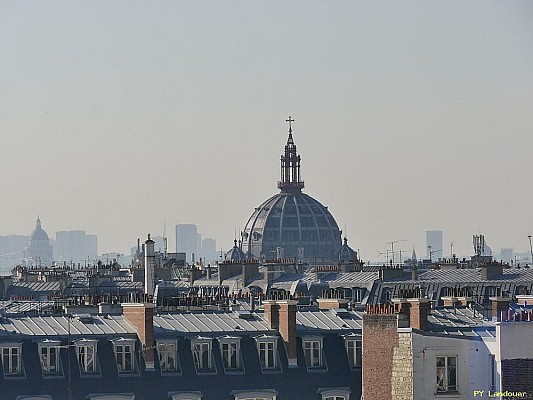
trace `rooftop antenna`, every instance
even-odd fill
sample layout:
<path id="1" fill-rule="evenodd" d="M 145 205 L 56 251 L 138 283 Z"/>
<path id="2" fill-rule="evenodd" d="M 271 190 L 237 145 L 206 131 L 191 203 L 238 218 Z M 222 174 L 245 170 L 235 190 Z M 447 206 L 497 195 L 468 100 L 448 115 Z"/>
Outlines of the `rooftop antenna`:
<path id="1" fill-rule="evenodd" d="M 167 244 L 166 227 L 166 222 L 164 222 L 163 235 L 164 254 L 165 258 L 167 255 Z"/>

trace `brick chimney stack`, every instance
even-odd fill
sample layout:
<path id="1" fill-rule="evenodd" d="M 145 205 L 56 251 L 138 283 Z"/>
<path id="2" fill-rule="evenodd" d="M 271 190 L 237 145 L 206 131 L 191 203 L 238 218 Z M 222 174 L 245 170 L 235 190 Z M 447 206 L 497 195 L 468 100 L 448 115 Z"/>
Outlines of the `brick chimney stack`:
<path id="1" fill-rule="evenodd" d="M 141 343 L 147 371 L 151 371 L 155 370 L 155 364 L 154 349 L 155 343 L 154 338 L 153 317 L 155 305 L 151 303 L 122 303 L 124 317 L 136 330 Z"/>
<path id="2" fill-rule="evenodd" d="M 494 296 L 496 297 L 489 297 L 490 302 L 491 300 L 492 321 L 500 321 L 501 319 L 501 315 L 502 311 L 503 311 L 507 312 L 508 311 L 511 300 L 510 298 L 498 296 Z"/>
<path id="3" fill-rule="evenodd" d="M 264 311 L 265 315 L 269 323 L 269 329 L 279 329 L 279 306 L 275 300 L 263 300 Z"/>
<path id="4" fill-rule="evenodd" d="M 429 304 L 430 300 L 425 298 L 414 298 L 412 299 L 407 299 L 411 306 L 410 309 L 410 324 L 411 328 L 413 328 L 424 331 L 428 330 L 428 316 Z"/>
<path id="5" fill-rule="evenodd" d="M 369 305 L 363 315 L 363 324 L 362 363 L 363 367 L 362 374 L 362 387 L 364 399 L 379 400 L 392 400 L 392 386 L 391 382 L 393 366 L 393 360 L 394 350 L 398 345 L 398 316 L 394 307 L 387 305 Z"/>
<path id="6" fill-rule="evenodd" d="M 287 353 L 289 367 L 297 367 L 296 332 L 296 317 L 298 300 L 265 300 L 263 302 L 265 314 L 271 329 L 277 329 L 283 339 Z"/>

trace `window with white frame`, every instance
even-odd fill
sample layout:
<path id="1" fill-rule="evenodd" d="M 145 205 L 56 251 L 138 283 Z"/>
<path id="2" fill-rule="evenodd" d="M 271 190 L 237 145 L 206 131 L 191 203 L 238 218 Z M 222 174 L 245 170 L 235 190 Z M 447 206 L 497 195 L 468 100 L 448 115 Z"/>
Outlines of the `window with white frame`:
<path id="1" fill-rule="evenodd" d="M 212 342 L 212 338 L 205 338 L 200 337 L 191 340 L 191 347 L 193 355 L 194 362 L 197 373 L 205 373 L 214 372 L 214 367 L 212 361 L 211 346 Z"/>
<path id="2" fill-rule="evenodd" d="M 322 388 L 318 389 L 318 394 L 320 394 L 322 400 L 349 400 L 351 391 L 348 387 L 340 387 L 338 388 Z"/>
<path id="3" fill-rule="evenodd" d="M 11 344 L 1 344 L 2 364 L 5 377 L 15 377 L 23 375 L 22 364 L 22 344 L 18 343 Z"/>
<path id="4" fill-rule="evenodd" d="M 197 391 L 191 392 L 179 391 L 181 392 L 170 392 L 168 393 L 168 397 L 172 400 L 202 400 L 202 393 Z"/>
<path id="5" fill-rule="evenodd" d="M 264 389 L 262 390 L 235 390 L 231 392 L 231 395 L 234 396 L 234 400 L 276 400 L 278 392 L 273 389 Z"/>
<path id="6" fill-rule="evenodd" d="M 225 336 L 218 339 L 222 356 L 223 363 L 225 371 L 230 372 L 237 372 L 242 371 L 242 363 L 240 351 L 240 338 L 238 337 Z"/>
<path id="7" fill-rule="evenodd" d="M 89 400 L 135 400 L 135 395 L 131 393 L 98 393 L 94 394 L 91 394 L 87 395 L 86 399 Z"/>
<path id="8" fill-rule="evenodd" d="M 279 368 L 277 352 L 277 344 L 278 338 L 275 336 L 268 336 L 264 335 L 255 338 L 257 345 L 258 353 L 261 366 L 262 370 L 278 370 Z"/>
<path id="9" fill-rule="evenodd" d="M 323 368 L 322 345 L 322 337 L 312 337 L 310 338 L 302 338 L 305 360 L 308 368 Z"/>
<path id="10" fill-rule="evenodd" d="M 74 343 L 76 347 L 76 351 L 79 369 L 82 376 L 87 375 L 92 375 L 98 373 L 97 354 L 97 340 L 92 340 L 83 339 L 75 342 Z"/>
<path id="11" fill-rule="evenodd" d="M 135 355 L 135 339 L 128 339 L 120 338 L 112 341 L 114 349 L 115 356 L 117 368 L 119 374 L 128 374 L 136 372 Z"/>
<path id="12" fill-rule="evenodd" d="M 357 303 L 361 303 L 363 300 L 364 296 L 366 293 L 366 289 L 364 288 L 354 288 L 353 291 L 353 301 Z"/>
<path id="13" fill-rule="evenodd" d="M 177 359 L 177 345 L 176 341 L 157 341 L 157 351 L 159 359 L 159 363 L 161 372 L 180 372 L 178 357 Z"/>
<path id="14" fill-rule="evenodd" d="M 457 356 L 436 356 L 436 374 L 437 382 L 436 389 L 438 393 L 449 392 L 457 392 Z"/>
<path id="15" fill-rule="evenodd" d="M 361 367 L 362 363 L 362 341 L 360 336 L 350 335 L 344 336 L 346 350 L 347 352 L 350 367 L 352 368 L 357 367 Z"/>
<path id="16" fill-rule="evenodd" d="M 48 340 L 43 340 L 45 341 L 38 342 L 38 349 L 42 373 L 46 376 L 53 376 L 61 374 L 60 363 L 60 342 Z"/>

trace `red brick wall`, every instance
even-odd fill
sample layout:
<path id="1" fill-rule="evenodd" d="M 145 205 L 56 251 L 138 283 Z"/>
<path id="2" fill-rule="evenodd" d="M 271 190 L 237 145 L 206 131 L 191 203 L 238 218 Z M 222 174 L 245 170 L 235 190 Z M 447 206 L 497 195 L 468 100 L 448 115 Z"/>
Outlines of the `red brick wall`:
<path id="1" fill-rule="evenodd" d="M 424 302 L 419 302 L 415 301 L 411 303 L 410 316 L 410 321 L 411 327 L 416 329 L 423 330 L 427 330 L 428 326 L 428 320 L 427 316 L 428 310 L 428 303 Z"/>
<path id="2" fill-rule="evenodd" d="M 364 400 L 392 400 L 392 390 L 391 383 L 393 356 L 394 348 L 398 346 L 397 317 L 395 314 L 363 314 L 363 358 L 362 362 L 363 368 L 363 392 Z"/>
<path id="3" fill-rule="evenodd" d="M 502 390 L 510 392 L 527 392 L 526 397 L 521 397 L 523 399 L 533 399 L 533 359 L 505 359 L 501 361 L 502 365 L 501 366 L 502 372 L 501 376 L 502 384 Z M 518 399 L 519 397 L 514 396 L 512 397 Z"/>
<path id="4" fill-rule="evenodd" d="M 263 302 L 264 309 L 265 315 L 269 323 L 271 329 L 277 329 L 279 326 L 279 306 L 276 302 L 272 300 L 268 300 Z"/>

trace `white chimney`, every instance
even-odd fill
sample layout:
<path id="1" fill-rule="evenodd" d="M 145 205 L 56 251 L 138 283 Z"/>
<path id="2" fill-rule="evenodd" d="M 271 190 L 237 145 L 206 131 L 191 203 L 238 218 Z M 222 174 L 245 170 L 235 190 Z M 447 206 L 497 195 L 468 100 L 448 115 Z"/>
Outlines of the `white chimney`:
<path id="1" fill-rule="evenodd" d="M 145 272 L 144 293 L 148 295 L 154 295 L 154 284 L 155 262 L 155 250 L 154 252 L 155 242 L 150 238 L 150 234 L 148 234 L 148 238 L 145 242 Z"/>

